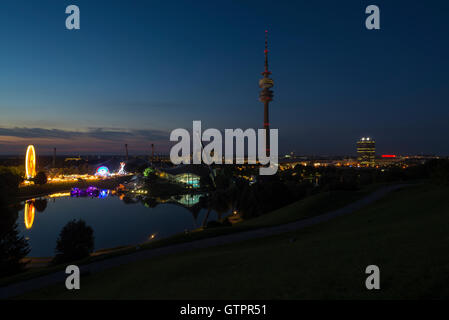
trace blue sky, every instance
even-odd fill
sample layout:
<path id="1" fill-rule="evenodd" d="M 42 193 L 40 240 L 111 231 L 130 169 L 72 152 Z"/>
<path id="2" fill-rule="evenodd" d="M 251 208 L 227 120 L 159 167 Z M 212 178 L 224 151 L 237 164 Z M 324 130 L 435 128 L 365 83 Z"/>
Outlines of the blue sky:
<path id="1" fill-rule="evenodd" d="M 168 151 L 169 132 L 177 127 L 190 128 L 193 120 L 201 120 L 204 128 L 259 128 L 263 122 L 263 106 L 258 100 L 258 81 L 263 70 L 264 29 L 268 29 L 270 36 L 270 66 L 275 84 L 270 113 L 272 127 L 278 128 L 281 152 L 328 155 L 355 153 L 355 141 L 363 135 L 376 138 L 379 153 L 415 154 L 420 153 L 449 155 L 449 66 L 448 21 L 449 3 L 445 1 L 276 1 L 170 1 L 42 0 L 38 1 L 2 0 L 0 7 L 0 154 L 20 152 L 29 143 L 35 143 L 44 154 L 55 146 L 67 152 L 107 153 L 122 150 L 123 143 L 129 143 L 132 153 L 147 152 L 149 144 L 156 143 L 161 151 Z M 381 9 L 381 31 L 368 31 L 365 27 L 365 7 L 376 3 Z M 65 30 L 65 7 L 71 4 L 79 5 L 81 13 L 81 31 Z"/>

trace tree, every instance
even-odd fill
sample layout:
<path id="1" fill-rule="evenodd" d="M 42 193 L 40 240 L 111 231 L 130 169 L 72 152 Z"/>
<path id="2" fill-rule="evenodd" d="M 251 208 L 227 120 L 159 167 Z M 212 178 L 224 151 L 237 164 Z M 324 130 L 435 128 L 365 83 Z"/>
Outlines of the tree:
<path id="1" fill-rule="evenodd" d="M 229 200 L 226 195 L 226 192 L 221 190 L 217 190 L 210 194 L 206 201 L 207 201 L 207 206 L 208 210 L 203 221 L 203 226 L 207 225 L 207 221 L 211 211 L 213 210 L 217 213 L 219 221 L 220 219 L 221 221 L 221 215 L 229 211 L 231 206 Z"/>
<path id="2" fill-rule="evenodd" d="M 28 241 L 24 239 L 24 237 L 19 235 L 18 227 L 16 221 L 18 217 L 18 209 L 11 207 L 0 207 L 1 216 L 0 231 L 0 277 L 7 276 L 22 271 L 26 264 L 23 260 L 30 251 Z"/>
<path id="3" fill-rule="evenodd" d="M 157 174 L 154 168 L 150 167 L 149 167 L 144 170 L 143 174 L 147 183 L 151 183 L 150 184 L 155 182 L 159 179 L 158 178 Z"/>
<path id="4" fill-rule="evenodd" d="M 93 252 L 94 246 L 94 242 L 93 229 L 80 219 L 81 220 L 73 220 L 67 223 L 62 230 L 57 241 L 56 250 L 56 255 L 54 261 L 56 263 L 66 262 L 81 259 L 87 257 Z"/>
<path id="5" fill-rule="evenodd" d="M 255 217 L 259 215 L 261 210 L 259 200 L 257 197 L 256 185 L 249 186 L 248 184 L 242 191 L 242 195 L 239 200 L 237 207 L 240 213 L 240 216 L 244 219 L 249 219 Z"/>
<path id="6" fill-rule="evenodd" d="M 34 201 L 34 205 L 37 212 L 44 212 L 47 207 L 48 200 L 44 198 L 45 199 L 37 199 Z"/>
<path id="7" fill-rule="evenodd" d="M 17 194 L 19 185 L 22 180 L 21 177 L 10 170 L 6 168 L 0 168 L 0 206 L 4 205 L 5 207 L 9 203 L 13 202 L 14 199 Z"/>
<path id="8" fill-rule="evenodd" d="M 213 184 L 212 180 L 210 176 L 201 176 L 200 179 L 200 187 L 204 189 L 210 188 L 211 184 L 212 186 Z"/>
<path id="9" fill-rule="evenodd" d="M 145 177 L 149 177 L 152 173 L 153 175 L 155 171 L 152 167 L 149 167 L 145 169 L 143 173 L 143 174 Z"/>
<path id="10" fill-rule="evenodd" d="M 216 175 L 215 180 L 216 189 L 221 190 L 226 190 L 230 185 L 232 176 L 232 172 L 226 167 L 228 166 L 224 166 L 224 168 Z"/>
<path id="11" fill-rule="evenodd" d="M 47 176 L 45 172 L 41 171 L 37 173 L 34 179 L 34 182 L 39 185 L 43 185 L 47 183 Z"/>

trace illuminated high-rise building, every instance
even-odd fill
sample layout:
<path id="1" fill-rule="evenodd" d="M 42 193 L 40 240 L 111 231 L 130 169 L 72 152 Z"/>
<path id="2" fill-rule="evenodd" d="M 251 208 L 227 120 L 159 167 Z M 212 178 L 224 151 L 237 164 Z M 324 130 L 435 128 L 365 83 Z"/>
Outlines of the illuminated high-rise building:
<path id="1" fill-rule="evenodd" d="M 269 126 L 269 102 L 273 100 L 273 91 L 269 89 L 272 88 L 274 84 L 273 80 L 270 77 L 271 73 L 268 69 L 268 32 L 266 29 L 265 34 L 265 48 L 264 52 L 265 56 L 265 68 L 263 73 L 262 71 L 263 78 L 259 80 L 259 87 L 262 88 L 259 96 L 259 100 L 264 103 L 264 127 L 266 135 L 266 154 L 269 155 L 270 151 Z"/>
<path id="2" fill-rule="evenodd" d="M 368 137 L 362 137 L 357 143 L 357 148 L 358 160 L 361 166 L 374 166 L 375 164 L 375 140 L 372 139 Z"/>

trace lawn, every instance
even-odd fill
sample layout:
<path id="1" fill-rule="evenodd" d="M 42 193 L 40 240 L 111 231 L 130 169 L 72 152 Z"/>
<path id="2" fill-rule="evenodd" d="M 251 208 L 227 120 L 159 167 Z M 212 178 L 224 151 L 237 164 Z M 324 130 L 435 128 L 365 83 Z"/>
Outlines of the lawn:
<path id="1" fill-rule="evenodd" d="M 235 244 L 160 257 L 115 268 L 100 273 L 82 277 L 80 291 L 69 291 L 61 284 L 30 293 L 20 298 L 67 299 L 73 298 L 92 299 L 104 298 L 119 299 L 147 298 L 158 299 L 346 299 L 351 298 L 374 299 L 386 299 L 449 298 L 449 188 L 429 185 L 421 185 L 396 191 L 376 203 L 357 212 L 294 233 L 243 242 Z M 365 287 L 365 267 L 371 264 L 379 265 L 381 274 L 381 290 L 369 292 Z"/>

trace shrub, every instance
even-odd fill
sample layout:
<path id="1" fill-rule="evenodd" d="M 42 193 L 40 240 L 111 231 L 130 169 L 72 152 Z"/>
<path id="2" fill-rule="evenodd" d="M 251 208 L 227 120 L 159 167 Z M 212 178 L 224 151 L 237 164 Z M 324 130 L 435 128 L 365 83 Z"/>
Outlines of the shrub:
<path id="1" fill-rule="evenodd" d="M 43 185 L 47 183 L 47 176 L 45 172 L 41 171 L 39 172 L 38 172 L 34 179 L 34 182 L 39 185 Z"/>
<path id="2" fill-rule="evenodd" d="M 444 185 L 449 185 L 449 160 L 441 159 L 434 159 L 436 160 L 429 161 L 427 164 L 431 179 L 434 183 Z"/>
<path id="3" fill-rule="evenodd" d="M 227 216 L 222 222 L 222 226 L 232 226 L 232 224 L 229 220 Z"/>
<path id="4" fill-rule="evenodd" d="M 86 257 L 90 255 L 94 248 L 94 242 L 93 229 L 80 219 L 81 220 L 73 220 L 67 223 L 62 230 L 57 241 L 56 250 L 56 255 L 54 261 L 56 263 L 78 260 Z"/>

